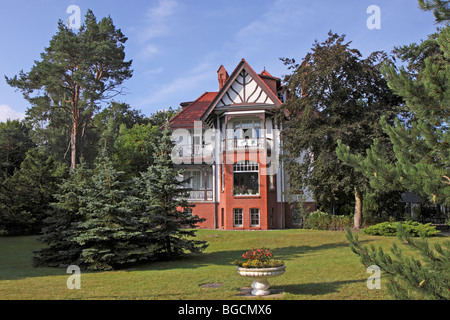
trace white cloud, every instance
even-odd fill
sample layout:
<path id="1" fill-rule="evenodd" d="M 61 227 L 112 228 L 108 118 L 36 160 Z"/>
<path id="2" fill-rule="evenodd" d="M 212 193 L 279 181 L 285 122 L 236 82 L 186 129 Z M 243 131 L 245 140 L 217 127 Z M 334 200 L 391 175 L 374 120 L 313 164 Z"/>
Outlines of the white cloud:
<path id="1" fill-rule="evenodd" d="M 159 0 L 156 6 L 150 7 L 145 14 L 144 26 L 138 28 L 139 32 L 137 36 L 139 40 L 141 48 L 137 55 L 138 58 L 147 59 L 160 53 L 160 47 L 155 43 L 156 39 L 170 34 L 171 30 L 171 19 L 176 12 L 176 9 L 179 5 L 176 0 Z"/>
<path id="2" fill-rule="evenodd" d="M 298 0 L 277 0 L 260 16 L 253 20 L 251 20 L 237 32 L 232 40 L 227 43 L 228 47 L 235 52 L 238 57 L 244 57 L 251 54 L 258 55 L 261 50 L 273 50 L 274 46 L 280 45 L 281 38 L 293 38 L 292 36 L 301 35 L 302 29 L 302 24 L 316 15 L 313 10 L 306 5 L 302 6 L 298 4 Z"/>
<path id="3" fill-rule="evenodd" d="M 160 50 L 155 44 L 150 43 L 146 45 L 145 46 L 145 47 L 138 52 L 138 57 L 143 59 L 147 59 L 159 53 L 159 49 Z"/>
<path id="4" fill-rule="evenodd" d="M 152 94 L 138 102 L 137 104 L 143 106 L 148 106 L 157 105 L 160 107 L 177 107 L 179 103 L 191 99 L 195 99 L 203 93 L 208 90 L 203 86 L 212 79 L 214 80 L 217 76 L 215 72 L 216 68 L 209 62 L 204 62 L 196 66 L 195 66 L 187 72 L 180 75 L 172 80 L 171 82 L 162 84 L 159 89 L 152 90 Z M 172 97 L 172 99 L 175 100 L 180 96 L 180 99 L 176 105 L 167 105 L 168 97 Z M 178 97 L 174 99 L 174 97 Z"/>
<path id="5" fill-rule="evenodd" d="M 21 120 L 25 118 L 25 113 L 23 112 L 18 112 L 13 109 L 9 106 L 4 104 L 0 104 L 0 122 L 6 122 L 7 119 L 14 120 L 18 119 Z"/>

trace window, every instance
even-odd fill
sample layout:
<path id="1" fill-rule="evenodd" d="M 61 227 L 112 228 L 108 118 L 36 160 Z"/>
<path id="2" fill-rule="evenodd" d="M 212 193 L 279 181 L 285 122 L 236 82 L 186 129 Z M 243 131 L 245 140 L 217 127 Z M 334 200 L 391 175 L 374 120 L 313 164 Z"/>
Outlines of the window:
<path id="1" fill-rule="evenodd" d="M 183 214 L 184 213 L 185 215 L 192 216 L 193 214 L 193 209 L 191 208 L 184 208 Z"/>
<path id="2" fill-rule="evenodd" d="M 260 120 L 244 120 L 240 121 L 233 121 L 234 137 L 236 139 L 253 139 L 261 138 L 262 121 Z"/>
<path id="3" fill-rule="evenodd" d="M 294 208 L 292 214 L 292 221 L 294 225 L 302 225 L 303 220 L 303 216 L 302 211 L 300 208 Z"/>
<path id="4" fill-rule="evenodd" d="M 237 209 L 233 209 L 233 218 L 234 224 L 233 222 L 234 227 L 239 227 L 243 226 L 243 209 L 239 208 L 235 208 Z"/>
<path id="5" fill-rule="evenodd" d="M 250 211 L 250 226 L 252 227 L 259 226 L 260 224 L 260 216 L 259 209 L 255 208 L 251 208 Z"/>
<path id="6" fill-rule="evenodd" d="M 259 164 L 254 161 L 244 160 L 246 161 L 239 161 L 233 165 L 233 195 L 259 195 Z"/>
<path id="7" fill-rule="evenodd" d="M 206 189 L 208 190 L 212 190 L 212 176 L 211 172 L 208 171 L 205 178 L 205 172 L 198 170 L 186 170 L 184 173 L 184 179 L 186 179 L 191 178 L 190 182 L 186 183 L 185 187 L 194 190 L 204 190 L 205 188 L 205 181 L 206 183 Z"/>

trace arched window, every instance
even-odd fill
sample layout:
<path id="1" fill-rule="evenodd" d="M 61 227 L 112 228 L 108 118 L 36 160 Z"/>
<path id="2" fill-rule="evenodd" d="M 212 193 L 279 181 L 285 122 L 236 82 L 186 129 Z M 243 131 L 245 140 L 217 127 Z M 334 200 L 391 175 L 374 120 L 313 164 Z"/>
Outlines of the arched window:
<path id="1" fill-rule="evenodd" d="M 259 195 L 259 166 L 258 162 L 247 160 L 236 162 L 233 166 L 233 195 Z"/>

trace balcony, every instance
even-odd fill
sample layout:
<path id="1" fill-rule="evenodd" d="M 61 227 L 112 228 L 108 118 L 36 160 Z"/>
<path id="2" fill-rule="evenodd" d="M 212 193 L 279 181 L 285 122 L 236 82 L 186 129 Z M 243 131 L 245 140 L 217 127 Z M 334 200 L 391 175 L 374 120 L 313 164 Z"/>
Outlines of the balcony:
<path id="1" fill-rule="evenodd" d="M 227 139 L 226 142 L 226 150 L 228 151 L 243 150 L 250 150 L 265 149 L 265 139 L 263 138 L 236 138 L 232 139 Z"/>

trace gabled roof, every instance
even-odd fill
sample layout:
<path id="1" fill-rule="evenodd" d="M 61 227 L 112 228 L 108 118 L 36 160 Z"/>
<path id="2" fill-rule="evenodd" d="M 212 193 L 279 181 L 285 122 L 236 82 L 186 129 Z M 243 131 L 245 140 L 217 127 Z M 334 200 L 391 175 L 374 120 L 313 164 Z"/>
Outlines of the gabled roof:
<path id="1" fill-rule="evenodd" d="M 216 106 L 224 104 L 224 100 L 229 101 L 234 99 L 226 94 L 230 89 L 230 92 L 234 92 L 236 97 L 238 96 L 243 105 L 250 103 L 247 101 L 243 101 L 247 98 L 252 98 L 252 104 L 264 104 L 268 100 L 276 106 L 274 107 L 280 107 L 282 103 L 277 96 L 267 85 L 261 78 L 250 66 L 243 58 L 236 68 L 230 76 L 225 84 L 218 93 L 214 99 L 201 117 L 202 121 L 206 120 Z M 243 71 L 249 75 L 251 79 L 255 81 L 260 91 L 257 95 L 250 93 L 246 98 L 244 93 L 244 99 L 240 96 L 232 86 L 238 78 L 238 77 L 242 77 L 242 73 Z M 268 98 L 259 100 L 258 95 L 262 92 Z M 240 85 L 246 85 L 245 83 L 243 84 Z"/>
<path id="2" fill-rule="evenodd" d="M 232 76 L 226 77 L 226 82 L 221 84 L 221 88 L 219 92 L 206 92 L 193 102 L 187 102 L 182 104 L 182 111 L 175 116 L 170 122 L 171 129 L 194 129 L 194 121 L 205 121 L 211 113 L 218 105 L 223 106 L 225 100 L 229 102 L 229 98 L 224 98 L 229 90 L 233 91 L 237 79 L 248 74 L 250 80 L 243 85 L 253 83 L 249 87 L 249 92 L 244 100 L 242 97 L 237 98 L 241 104 L 246 106 L 251 105 L 257 105 L 272 104 L 276 107 L 280 107 L 282 103 L 279 99 L 275 92 L 272 91 L 262 77 L 275 79 L 279 79 L 271 75 L 265 70 L 259 75 L 254 71 L 246 61 L 242 59 L 231 75 Z M 223 73 L 228 75 L 222 65 L 219 71 L 223 68 Z"/>
<path id="3" fill-rule="evenodd" d="M 194 128 L 194 121 L 200 121 L 200 119 L 206 110 L 214 99 L 218 92 L 205 92 L 196 100 L 187 106 L 184 107 L 181 112 L 176 115 L 170 122 L 171 129 L 179 129 L 181 128 L 186 129 L 190 129 Z"/>

